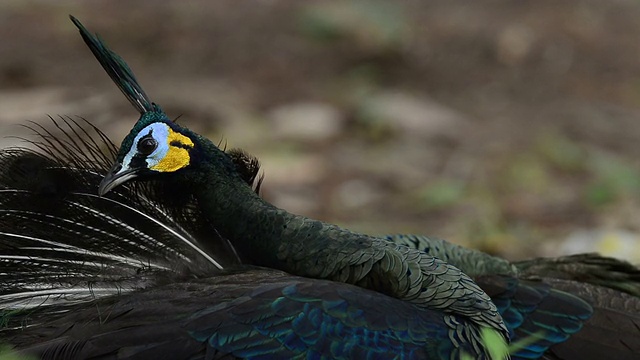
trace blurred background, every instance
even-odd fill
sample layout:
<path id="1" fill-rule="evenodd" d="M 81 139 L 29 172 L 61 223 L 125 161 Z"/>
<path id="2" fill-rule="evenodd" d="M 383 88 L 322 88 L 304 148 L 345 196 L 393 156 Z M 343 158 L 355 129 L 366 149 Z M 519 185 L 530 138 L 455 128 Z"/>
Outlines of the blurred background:
<path id="1" fill-rule="evenodd" d="M 4 1 L 0 3 L 0 133 L 7 136 L 28 120 L 48 124 L 47 114 L 79 116 L 89 119 L 119 143 L 138 117 L 135 111 L 110 81 L 79 37 L 67 14 L 76 15 L 92 32 L 97 32 L 130 64 L 149 96 L 180 122 L 216 141 L 243 148 L 260 158 L 265 176 L 263 197 L 288 210 L 372 234 L 413 233 L 433 235 L 514 259 L 592 251 L 640 261 L 640 2 L 631 0 L 589 1 L 485 1 L 458 3 L 447 1 L 308 1 L 286 0 L 256 1 L 94 1 Z M 16 143 L 2 136 L 2 147 Z"/>

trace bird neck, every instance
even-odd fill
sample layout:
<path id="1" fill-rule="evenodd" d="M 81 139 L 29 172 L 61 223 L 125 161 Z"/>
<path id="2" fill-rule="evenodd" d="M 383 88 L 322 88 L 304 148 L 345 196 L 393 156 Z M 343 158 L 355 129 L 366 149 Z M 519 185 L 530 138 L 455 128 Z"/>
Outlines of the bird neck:
<path id="1" fill-rule="evenodd" d="M 282 261 L 286 258 L 281 250 L 282 243 L 296 238 L 286 231 L 293 223 L 298 224 L 297 230 L 303 231 L 306 226 L 304 217 L 292 214 L 284 210 L 278 208 L 259 197 L 255 192 L 235 171 L 230 159 L 221 151 L 206 143 L 203 147 L 203 153 L 206 158 L 187 180 L 185 187 L 192 189 L 202 214 L 221 236 L 229 240 L 240 254 L 244 258 L 257 265 L 266 266 L 292 272 Z"/>
<path id="2" fill-rule="evenodd" d="M 220 171 L 228 166 L 220 163 L 219 158 L 205 160 L 195 176 L 191 177 L 191 186 L 198 201 L 198 205 L 203 214 L 221 236 L 229 240 L 242 256 L 254 264 L 278 269 L 301 276 L 324 278 L 331 278 L 333 274 L 327 274 L 326 269 L 334 265 L 335 258 L 330 251 L 341 251 L 348 246 L 354 252 L 371 246 L 371 236 L 355 233 L 341 228 L 337 226 L 290 213 L 271 204 L 258 196 L 248 184 L 232 171 Z M 316 267 L 309 268 L 311 261 Z"/>
<path id="3" fill-rule="evenodd" d="M 260 198 L 249 186 L 242 182 L 224 179 L 210 181 L 215 177 L 210 177 L 208 182 L 196 187 L 196 197 L 203 214 L 221 235 L 230 241 L 242 255 L 256 264 L 264 266 L 274 266 L 276 261 L 275 256 L 281 236 L 275 224 L 269 224 L 265 219 L 274 215 L 283 220 L 277 223 L 285 223 L 287 218 L 294 216 L 278 209 Z"/>

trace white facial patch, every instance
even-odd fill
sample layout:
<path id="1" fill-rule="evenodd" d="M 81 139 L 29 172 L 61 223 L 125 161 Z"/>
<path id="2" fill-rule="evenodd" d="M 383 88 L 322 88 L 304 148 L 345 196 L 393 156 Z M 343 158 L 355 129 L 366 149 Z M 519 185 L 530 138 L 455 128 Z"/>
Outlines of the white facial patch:
<path id="1" fill-rule="evenodd" d="M 140 139 L 149 135 L 150 133 L 157 143 L 157 147 L 151 154 L 146 157 L 147 168 L 150 168 L 158 164 L 166 155 L 169 149 L 169 144 L 167 140 L 169 136 L 169 125 L 162 123 L 152 123 L 140 131 L 134 139 L 131 147 L 123 160 L 122 169 L 128 169 L 133 158 L 138 151 L 138 143 Z"/>

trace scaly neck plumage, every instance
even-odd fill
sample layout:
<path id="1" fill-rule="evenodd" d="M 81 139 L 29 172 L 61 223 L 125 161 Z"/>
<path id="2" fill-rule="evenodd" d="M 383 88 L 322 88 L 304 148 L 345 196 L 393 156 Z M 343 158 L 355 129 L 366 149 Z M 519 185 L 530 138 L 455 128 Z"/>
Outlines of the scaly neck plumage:
<path id="1" fill-rule="evenodd" d="M 255 264 L 275 268 L 302 276 L 333 279 L 331 271 L 327 271 L 341 262 L 334 256 L 328 256 L 327 251 L 338 251 L 352 243 L 349 239 L 360 239 L 360 244 L 351 251 L 361 250 L 371 246 L 370 237 L 365 235 L 353 233 L 330 224 L 293 214 L 278 208 L 259 197 L 246 183 L 232 179 L 219 179 L 217 170 L 209 169 L 211 176 L 206 177 L 208 181 L 195 187 L 200 207 L 222 236 L 230 240 L 243 256 Z M 345 260 L 344 266 L 349 266 Z"/>

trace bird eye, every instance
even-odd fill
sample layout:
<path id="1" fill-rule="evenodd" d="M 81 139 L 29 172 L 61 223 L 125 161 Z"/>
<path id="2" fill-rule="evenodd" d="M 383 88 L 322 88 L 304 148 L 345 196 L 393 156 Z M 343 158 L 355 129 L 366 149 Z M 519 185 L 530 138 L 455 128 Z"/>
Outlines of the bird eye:
<path id="1" fill-rule="evenodd" d="M 146 137 L 139 140 L 137 147 L 138 152 L 143 155 L 150 155 L 156 148 L 158 144 L 156 140 L 152 137 Z"/>

